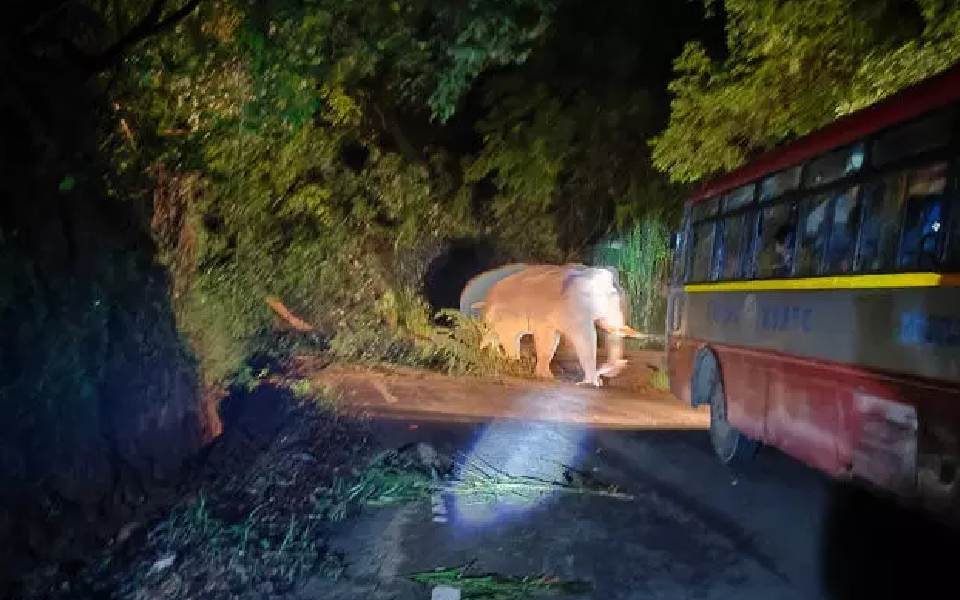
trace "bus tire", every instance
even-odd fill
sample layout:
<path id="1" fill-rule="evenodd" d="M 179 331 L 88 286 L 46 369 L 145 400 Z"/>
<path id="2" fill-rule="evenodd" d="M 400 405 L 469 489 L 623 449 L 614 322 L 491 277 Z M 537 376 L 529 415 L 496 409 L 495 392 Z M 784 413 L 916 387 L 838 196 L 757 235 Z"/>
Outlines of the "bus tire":
<path id="1" fill-rule="evenodd" d="M 697 354 L 692 385 L 693 404 L 710 404 L 710 439 L 714 452 L 723 464 L 733 467 L 740 465 L 753 458 L 758 448 L 758 443 L 743 434 L 729 423 L 727 419 L 726 400 L 720 367 L 715 354 L 705 347 Z"/>

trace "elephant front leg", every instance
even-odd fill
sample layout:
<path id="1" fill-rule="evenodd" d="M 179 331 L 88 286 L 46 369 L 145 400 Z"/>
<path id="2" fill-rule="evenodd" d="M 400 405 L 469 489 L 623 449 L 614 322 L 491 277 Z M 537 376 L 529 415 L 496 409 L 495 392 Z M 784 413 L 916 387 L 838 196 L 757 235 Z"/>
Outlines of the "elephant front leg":
<path id="1" fill-rule="evenodd" d="M 503 323 L 495 325 L 494 330 L 495 334 L 503 348 L 507 357 L 516 360 L 520 360 L 520 340 L 523 334 L 517 327 L 509 323 Z"/>
<path id="2" fill-rule="evenodd" d="M 502 356 L 501 344 L 494 331 L 490 328 L 484 335 L 481 341 L 480 348 L 482 350 L 489 348 L 498 356 Z"/>
<path id="3" fill-rule="evenodd" d="M 536 355 L 536 365 L 535 372 L 536 376 L 549 379 L 552 379 L 554 376 L 550 368 L 551 363 L 559 344 L 560 336 L 559 332 L 552 328 L 542 328 L 534 332 L 534 340 Z"/>
<path id="4" fill-rule="evenodd" d="M 600 375 L 597 370 L 597 335 L 596 330 L 592 323 L 586 323 L 576 331 L 566 335 L 570 339 L 574 347 L 584 375 L 583 379 L 579 384 L 590 385 L 599 387 L 603 384 L 600 379 Z"/>

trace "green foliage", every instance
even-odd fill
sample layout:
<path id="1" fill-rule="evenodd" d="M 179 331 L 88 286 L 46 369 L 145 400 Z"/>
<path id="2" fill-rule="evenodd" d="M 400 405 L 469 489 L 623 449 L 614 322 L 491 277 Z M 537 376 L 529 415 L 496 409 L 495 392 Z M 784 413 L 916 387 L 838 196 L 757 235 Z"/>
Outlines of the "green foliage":
<path id="1" fill-rule="evenodd" d="M 675 181 L 689 182 L 739 165 L 758 152 L 812 130 L 939 71 L 960 59 L 960 5 L 938 0 L 859 2 L 851 0 L 724 0 L 728 51 L 723 61 L 712 58 L 702 43 L 690 41 L 675 63 L 675 79 L 669 84 L 673 96 L 669 126 L 652 142 L 654 163 Z"/>
<path id="2" fill-rule="evenodd" d="M 308 379 L 298 379 L 290 382 L 289 387 L 294 396 L 301 399 L 311 397 L 313 394 L 313 389 L 311 381 Z"/>
<path id="3" fill-rule="evenodd" d="M 385 328 L 376 303 L 404 285 L 416 284 L 425 264 L 404 264 L 429 257 L 447 236 L 474 234 L 475 227 L 455 191 L 450 162 L 442 150 L 413 148 L 398 110 L 416 113 L 428 108 L 441 120 L 449 118 L 474 79 L 489 66 L 521 62 L 548 22 L 552 4 L 539 0 L 513 0 L 496 3 L 472 2 L 458 8 L 425 0 L 366 2 L 270 0 L 253 9 L 245 2 L 222 0 L 206 5 L 168 37 L 161 38 L 127 60 L 125 76 L 115 87 L 114 98 L 149 142 L 133 153 L 119 134 L 113 136 L 118 175 L 131 174 L 129 180 L 116 179 L 118 197 L 143 184 L 132 175 L 158 160 L 181 173 L 192 169 L 196 178 L 181 177 L 171 213 L 186 212 L 180 231 L 167 236 L 160 255 L 179 280 L 178 323 L 196 348 L 205 378 L 216 382 L 239 368 L 245 357 L 260 349 L 273 318 L 263 298 L 277 295 L 296 313 L 328 335 L 339 331 L 341 342 Z M 392 339 L 352 344 L 360 355 L 391 356 L 399 344 L 420 363 L 442 362 L 443 352 L 410 340 L 434 333 L 425 315 L 416 331 L 405 328 Z"/>
<path id="4" fill-rule="evenodd" d="M 468 575 L 466 566 L 465 567 L 443 568 L 411 574 L 410 579 L 419 583 L 432 586 L 447 585 L 459 589 L 463 599 L 510 600 L 522 600 L 535 597 L 566 595 L 581 595 L 590 592 L 591 588 L 587 583 L 576 581 L 561 581 L 555 578 L 544 576 L 535 576 L 515 577 L 492 574 Z"/>
<path id="5" fill-rule="evenodd" d="M 342 329 L 331 342 L 331 351 L 342 360 L 371 363 L 391 363 L 434 369 L 453 375 L 479 375 L 496 376 L 501 375 L 528 376 L 533 373 L 530 361 L 513 361 L 480 346 L 486 330 L 485 324 L 478 320 L 467 317 L 455 310 L 444 310 L 432 317 L 426 303 L 412 290 L 397 292 L 388 291 L 377 304 L 378 311 L 389 327 L 363 330 L 348 326 Z"/>
<path id="6" fill-rule="evenodd" d="M 428 468 L 409 453 L 402 453 L 396 450 L 387 450 L 373 457 L 367 466 L 350 478 L 335 478 L 331 485 L 315 491 L 314 511 L 324 519 L 339 522 L 356 513 L 366 506 L 376 507 L 411 501 L 428 497 L 442 486 L 440 474 Z"/>
<path id="7" fill-rule="evenodd" d="M 533 44 L 547 29 L 555 3 L 549 0 L 472 0 L 466 3 L 467 11 L 460 13 L 451 10 L 448 3 L 439 13 L 441 20 L 445 17 L 460 25 L 454 41 L 446 51 L 448 61 L 437 79 L 435 90 L 431 93 L 428 101 L 434 118 L 444 122 L 452 116 L 458 101 L 469 88 L 473 80 L 489 67 L 522 64 L 530 54 Z"/>
<path id="8" fill-rule="evenodd" d="M 662 212 L 669 220 L 682 201 L 682 188 L 669 185 L 664 176 L 652 168 L 647 140 L 664 125 L 666 113 L 657 71 L 666 72 L 687 28 L 696 27 L 696 15 L 686 3 L 640 4 L 601 2 L 586 4 L 568 3 L 558 11 L 541 48 L 521 67 L 496 73 L 482 87 L 486 112 L 475 128 L 483 137 L 483 148 L 466 163 L 464 179 L 475 199 L 482 199 L 491 231 L 502 237 L 512 254 L 525 260 L 581 260 L 586 250 L 614 226 L 625 227 L 649 213 Z M 673 24 L 667 36 L 663 23 Z"/>

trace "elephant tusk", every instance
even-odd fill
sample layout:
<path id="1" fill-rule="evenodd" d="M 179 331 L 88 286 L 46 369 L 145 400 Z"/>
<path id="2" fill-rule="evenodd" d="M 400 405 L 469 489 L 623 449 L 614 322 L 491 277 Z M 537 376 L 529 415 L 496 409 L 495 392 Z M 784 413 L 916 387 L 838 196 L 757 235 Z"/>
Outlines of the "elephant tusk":
<path id="1" fill-rule="evenodd" d="M 602 321 L 598 323 L 598 327 L 602 330 L 610 334 L 620 337 L 638 338 L 643 336 L 642 333 L 628 326 L 621 326 L 617 327 L 611 326 Z"/>

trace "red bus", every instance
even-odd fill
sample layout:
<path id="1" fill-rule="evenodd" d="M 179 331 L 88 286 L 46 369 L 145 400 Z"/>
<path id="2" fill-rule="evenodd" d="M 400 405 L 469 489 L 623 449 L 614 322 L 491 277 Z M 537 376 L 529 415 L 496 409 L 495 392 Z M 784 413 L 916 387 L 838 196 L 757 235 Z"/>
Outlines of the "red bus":
<path id="1" fill-rule="evenodd" d="M 721 460 L 730 463 L 751 455 L 759 443 L 770 445 L 833 476 L 859 479 L 941 510 L 960 507 L 960 118 L 960 65 L 767 154 L 700 187 L 685 205 L 682 227 L 677 237 L 667 313 L 668 368 L 673 393 L 695 405 L 711 406 L 711 442 Z"/>

